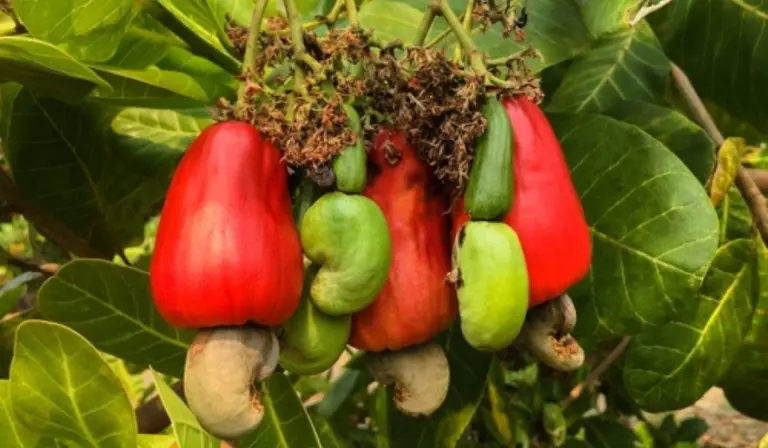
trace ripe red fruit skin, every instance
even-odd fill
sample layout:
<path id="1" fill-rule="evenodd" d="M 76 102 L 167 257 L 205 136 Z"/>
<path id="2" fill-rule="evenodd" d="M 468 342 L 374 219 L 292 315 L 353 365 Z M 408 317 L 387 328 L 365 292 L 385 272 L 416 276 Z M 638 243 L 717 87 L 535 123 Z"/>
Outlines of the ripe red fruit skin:
<path id="1" fill-rule="evenodd" d="M 303 277 L 302 253 L 297 230 L 292 217 L 286 174 L 279 151 L 250 124 L 231 121 L 218 123 L 206 128 L 190 146 L 176 169 L 169 188 L 159 223 L 155 248 L 150 267 L 150 284 L 156 307 L 163 318 L 174 327 L 187 329 L 244 324 L 249 321 L 268 326 L 279 325 L 288 319 L 297 308 L 300 299 Z"/>
<path id="2" fill-rule="evenodd" d="M 353 316 L 350 344 L 359 349 L 369 351 L 395 350 L 427 341 L 449 326 L 457 314 L 456 290 L 444 279 L 451 269 L 450 218 L 448 204 L 437 189 L 429 167 L 418 158 L 413 148 L 407 144 L 405 134 L 382 131 L 376 136 L 370 158 L 372 164 L 370 180 L 363 193 L 380 207 L 387 221 L 392 241 L 392 259 L 387 281 L 376 299 L 367 307 Z M 386 150 L 385 144 L 388 140 L 400 153 L 400 160 L 393 166 L 385 160 Z"/>
<path id="3" fill-rule="evenodd" d="M 572 183 L 572 179 L 557 138 L 548 120 L 542 110 L 525 96 L 519 96 L 502 101 L 514 131 L 514 151 L 513 162 L 515 179 L 512 209 L 502 220 L 514 229 L 521 241 L 529 276 L 530 289 L 529 308 L 556 298 L 585 277 L 591 264 L 592 248 L 590 232 L 579 197 Z M 461 200 L 454 209 L 453 236 L 460 226 L 469 219 Z"/>

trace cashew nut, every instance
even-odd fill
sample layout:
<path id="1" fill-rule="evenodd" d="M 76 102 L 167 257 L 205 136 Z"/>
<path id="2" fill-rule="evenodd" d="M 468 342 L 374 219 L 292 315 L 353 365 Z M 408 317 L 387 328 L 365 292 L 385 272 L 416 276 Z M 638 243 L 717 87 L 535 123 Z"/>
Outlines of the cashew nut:
<path id="1" fill-rule="evenodd" d="M 368 354 L 368 369 L 375 380 L 384 385 L 394 383 L 395 391 L 394 401 L 397 409 L 405 414 L 413 416 L 428 416 L 438 409 L 444 401 L 448 392 L 450 380 L 450 371 L 445 352 L 439 344 L 432 342 L 425 344 L 412 346 L 396 351 L 387 351 Z"/>
<path id="2" fill-rule="evenodd" d="M 188 405 L 199 421 L 203 428 L 213 435 L 223 439 L 234 439 L 253 431 L 260 424 L 264 412 L 256 387 L 256 382 L 266 379 L 275 370 L 279 357 L 279 345 L 275 336 L 269 329 L 250 327 L 224 327 L 211 329 L 203 329 L 198 332 L 187 353 L 184 377 L 184 390 Z"/>
<path id="3" fill-rule="evenodd" d="M 576 340 L 570 334 L 576 324 L 576 311 L 571 299 L 566 293 L 557 298 L 529 310 L 521 336 L 523 345 L 537 358 L 546 365 L 554 369 L 566 372 L 574 371 L 583 365 L 585 353 Z"/>

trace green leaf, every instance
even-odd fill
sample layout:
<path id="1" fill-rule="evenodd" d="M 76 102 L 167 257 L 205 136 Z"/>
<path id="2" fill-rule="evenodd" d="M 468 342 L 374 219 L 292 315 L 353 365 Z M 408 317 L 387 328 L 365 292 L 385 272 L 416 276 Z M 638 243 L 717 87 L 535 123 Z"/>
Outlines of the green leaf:
<path id="1" fill-rule="evenodd" d="M 689 301 L 688 305 L 670 322 L 634 337 L 626 354 L 624 369 L 624 382 L 628 393 L 644 410 L 655 412 L 682 408 L 691 405 L 716 383 L 735 359 L 743 340 L 749 329 L 758 294 L 757 260 L 754 244 L 748 240 L 735 240 L 721 247 L 712 262 L 697 299 Z"/>
<path id="2" fill-rule="evenodd" d="M 416 37 L 419 24 L 424 11 L 403 2 L 390 0 L 376 0 L 364 3 L 360 9 L 358 18 L 360 26 L 373 32 L 374 37 L 385 41 L 400 40 L 407 44 L 413 43 Z M 438 34 L 440 30 L 436 23 L 430 31 L 427 41 Z"/>
<path id="3" fill-rule="evenodd" d="M 704 185 L 712 171 L 715 159 L 716 145 L 703 129 L 691 121 L 684 115 L 676 111 L 649 103 L 630 101 L 622 101 L 605 113 L 608 115 L 625 122 L 636 125 L 662 143 L 679 157 L 699 180 Z"/>
<path id="4" fill-rule="evenodd" d="M 3 438 L 3 446 L 7 448 L 24 448 L 35 447 L 39 441 L 40 436 L 18 422 L 13 415 L 10 399 L 10 382 L 7 380 L 0 380 L 0 434 Z"/>
<path id="5" fill-rule="evenodd" d="M 313 419 L 314 424 L 318 434 L 322 447 L 327 448 L 346 448 L 351 446 L 350 443 L 338 434 L 330 421 L 323 419 Z"/>
<path id="6" fill-rule="evenodd" d="M 650 29 L 646 24 L 600 39 L 589 51 L 581 55 L 568 69 L 560 86 L 547 105 L 547 109 L 556 112 L 601 112 L 614 107 L 619 101 L 628 100 L 653 102 L 656 96 L 662 89 L 663 83 L 669 69 L 669 63 Z"/>
<path id="7" fill-rule="evenodd" d="M 699 95 L 704 99 L 714 102 L 736 119 L 751 123 L 761 133 L 768 134 L 768 91 L 764 87 L 768 74 L 768 36 L 765 32 L 768 19 L 768 6 L 765 2 L 722 0 L 712 0 L 704 2 L 691 0 L 676 0 L 647 18 L 670 59 L 676 62 L 689 77 Z"/>
<path id="8" fill-rule="evenodd" d="M 372 379 L 362 371 L 351 369 L 345 369 L 343 373 L 333 382 L 329 391 L 325 393 L 321 402 L 316 405 L 315 410 L 315 414 L 321 419 L 328 419 L 332 417 L 341 406 L 359 387 L 366 386 L 370 383 Z"/>
<path id="9" fill-rule="evenodd" d="M 88 0 L 13 0 L 14 9 L 32 36 L 62 47 L 76 58 L 83 61 L 96 62 L 107 60 L 115 53 L 126 30 L 139 10 L 139 4 L 131 0 L 102 0 L 95 2 Z"/>
<path id="10" fill-rule="evenodd" d="M 178 377 L 182 376 L 187 348 L 195 333 L 191 331 L 183 331 L 173 328 L 162 319 L 153 305 L 153 300 L 149 287 L 149 276 L 146 272 L 101 260 L 80 259 L 71 261 L 60 268 L 55 275 L 46 281 L 38 293 L 39 305 L 43 316 L 73 328 L 91 340 L 100 350 L 139 365 L 150 365 L 156 370 Z"/>
<path id="11" fill-rule="evenodd" d="M 505 386 L 504 370 L 498 360 L 494 359 L 490 368 L 486 395 L 488 402 L 488 409 L 481 408 L 481 411 L 487 411 L 484 415 L 485 425 L 493 435 L 497 441 L 505 446 L 513 445 L 515 440 L 514 425 L 507 408 L 509 402 L 509 398 L 506 393 Z"/>
<path id="12" fill-rule="evenodd" d="M 206 0 L 214 18 L 223 26 L 225 17 L 229 16 L 238 25 L 247 27 L 250 23 L 255 0 Z M 276 9 L 275 2 L 270 0 L 265 16 L 270 16 L 270 6 L 273 13 Z"/>
<path id="13" fill-rule="evenodd" d="M 157 64 L 159 69 L 183 73 L 188 75 L 195 79 L 195 80 L 205 92 L 210 102 L 221 97 L 227 97 L 234 98 L 237 88 L 237 80 L 228 72 L 207 59 L 195 55 L 184 49 L 176 47 L 170 47 L 163 58 Z"/>
<path id="14" fill-rule="evenodd" d="M 600 37 L 618 30 L 629 28 L 629 21 L 634 18 L 635 14 L 640 6 L 646 2 L 643 0 L 604 0 L 597 2 L 586 0 L 575 0 L 579 6 L 583 20 L 593 37 Z"/>
<path id="15" fill-rule="evenodd" d="M 13 310 L 20 299 L 27 291 L 27 283 L 38 279 L 42 277 L 42 273 L 32 272 L 25 272 L 18 275 L 0 287 L 0 318 Z"/>
<path id="16" fill-rule="evenodd" d="M 723 377 L 720 383 L 730 404 L 739 411 L 753 418 L 768 421 L 768 410 L 764 405 L 768 399 L 768 287 L 768 253 L 758 235 L 758 264 L 760 283 L 760 299 L 753 315 L 750 330 L 728 371 Z"/>
<path id="17" fill-rule="evenodd" d="M 719 240 L 721 244 L 730 241 L 742 238 L 751 238 L 753 233 L 752 226 L 752 217 L 749 208 L 737 188 L 733 187 L 729 191 L 722 202 L 718 205 L 717 209 L 720 220 Z"/>
<path id="18" fill-rule="evenodd" d="M 216 97 L 209 96 L 209 91 L 203 86 L 199 80 L 188 74 L 151 67 L 141 70 L 136 70 L 98 67 L 95 71 L 113 86 L 113 90 L 107 91 L 98 88 L 92 96 L 106 103 L 130 107 L 180 108 L 193 107 L 215 103 Z"/>
<path id="19" fill-rule="evenodd" d="M 301 447 L 309 448 L 322 446 L 318 435 L 302 403 L 285 375 L 281 373 L 273 373 L 266 382 L 261 383 L 261 402 L 264 408 L 264 417 L 259 427 L 252 433 L 241 438 L 237 444 L 238 448 L 252 448 L 263 447 L 286 448 Z"/>
<path id="20" fill-rule="evenodd" d="M 171 174 L 183 153 L 204 128 L 212 124 L 213 120 L 206 109 L 190 109 L 182 110 L 160 109 L 125 108 L 113 118 L 112 125 L 111 144 L 117 154 L 137 171 L 147 175 L 161 172 Z"/>
<path id="21" fill-rule="evenodd" d="M 138 448 L 175 448 L 177 441 L 175 436 L 162 434 L 138 434 Z"/>
<path id="22" fill-rule="evenodd" d="M 114 67 L 124 69 L 144 69 L 158 62 L 165 55 L 169 48 L 169 39 L 159 33 L 136 26 L 132 26 L 127 31 L 114 55 L 108 60 L 101 64 L 106 67 Z"/>
<path id="23" fill-rule="evenodd" d="M 160 377 L 156 372 L 152 371 L 152 377 L 164 407 L 170 419 L 173 432 L 178 442 L 180 448 L 219 448 L 221 442 L 203 430 L 192 412 L 181 399 Z"/>
<path id="24" fill-rule="evenodd" d="M 75 59 L 63 50 L 46 42 L 22 36 L 0 37 L 0 81 L 15 81 L 61 100 L 73 103 L 82 99 L 98 86 L 108 92 L 112 87 L 92 70 Z"/>
<path id="25" fill-rule="evenodd" d="M 72 330 L 56 323 L 34 320 L 21 323 L 16 332 L 15 353 L 11 369 L 11 401 L 14 414 L 19 421 L 37 434 L 70 442 L 79 447 L 108 448 L 115 447 L 135 448 L 137 427 L 134 412 L 118 378 L 114 374 L 107 363 L 87 340 Z"/>
<path id="26" fill-rule="evenodd" d="M 197 54 L 208 58 L 233 74 L 240 74 L 241 63 L 229 53 L 220 40 L 217 32 L 218 26 L 209 7 L 204 0 L 157 0 L 157 9 L 152 12 L 158 20 L 184 40 L 193 50 Z"/>
<path id="27" fill-rule="evenodd" d="M 144 221 L 152 212 L 155 205 L 162 200 L 168 183 L 167 172 L 146 176 L 130 170 L 110 149 L 104 132 L 109 123 L 97 108 L 90 106 L 76 107 L 64 104 L 52 99 L 38 96 L 25 88 L 18 95 L 14 103 L 9 134 L 4 148 L 16 183 L 26 197 L 83 238 L 101 253 L 108 254 L 142 236 Z"/>
<path id="28" fill-rule="evenodd" d="M 635 434 L 626 426 L 616 420 L 611 420 L 601 417 L 591 417 L 582 422 L 585 432 L 585 440 L 588 445 L 594 448 L 603 448 L 632 447 L 638 440 Z M 575 447 L 580 445 L 570 445 L 566 443 L 565 447 Z"/>
<path id="29" fill-rule="evenodd" d="M 411 418 L 397 411 L 393 405 L 389 405 L 388 426 L 392 447 L 408 446 L 414 448 L 441 446 L 454 446 L 469 425 L 477 409 L 485 391 L 492 358 L 490 354 L 477 351 L 466 342 L 457 323 L 455 324 L 443 335 L 446 339 L 443 345 L 448 359 L 450 371 L 450 386 L 447 398 L 441 407 L 427 418 Z"/>
<path id="30" fill-rule="evenodd" d="M 592 343 L 638 333 L 648 328 L 668 321 L 682 304 L 692 300 L 716 251 L 718 225 L 717 216 L 702 186 L 680 160 L 659 142 L 635 127 L 607 117 L 553 114 L 549 117 L 562 145 L 575 187 L 580 196 L 592 235 L 593 252 L 591 270 L 583 281 L 569 290 L 576 305 L 579 317 L 576 332 L 579 342 L 588 347 Z"/>

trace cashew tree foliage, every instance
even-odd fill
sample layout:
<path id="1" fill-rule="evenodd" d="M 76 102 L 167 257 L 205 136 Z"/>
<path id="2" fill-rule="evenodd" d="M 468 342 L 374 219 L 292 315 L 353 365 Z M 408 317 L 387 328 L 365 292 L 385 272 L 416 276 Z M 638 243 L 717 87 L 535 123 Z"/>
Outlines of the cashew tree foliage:
<path id="1" fill-rule="evenodd" d="M 713 387 L 722 388 L 731 407 L 749 417 L 768 422 L 768 171 L 768 1 L 706 0 L 0 0 L 0 438 L 4 447 L 242 447 L 690 447 L 708 430 L 702 419 L 676 420 L 672 412 L 692 405 Z"/>

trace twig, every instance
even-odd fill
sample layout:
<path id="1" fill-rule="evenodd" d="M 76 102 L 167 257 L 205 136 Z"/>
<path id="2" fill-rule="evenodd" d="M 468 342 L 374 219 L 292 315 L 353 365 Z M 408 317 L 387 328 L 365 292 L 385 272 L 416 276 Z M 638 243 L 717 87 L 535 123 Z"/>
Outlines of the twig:
<path id="1" fill-rule="evenodd" d="M 27 260 L 14 256 L 10 256 L 7 260 L 8 265 L 14 266 L 22 269 L 26 271 L 36 272 L 42 274 L 46 277 L 54 275 L 59 266 L 53 263 L 49 263 L 37 264 Z"/>
<path id="2" fill-rule="evenodd" d="M 258 0 L 254 6 L 243 61 L 243 65 L 241 74 L 244 79 L 239 84 L 237 96 L 237 107 L 242 110 L 246 107 L 248 100 L 248 85 L 250 80 L 251 72 L 254 68 L 255 60 L 255 56 L 258 52 L 260 32 L 264 13 L 268 4 L 268 0 Z"/>
<path id="3" fill-rule="evenodd" d="M 136 408 L 135 413 L 138 429 L 138 433 L 143 434 L 154 434 L 159 433 L 170 425 L 170 419 L 159 396 L 156 396 Z M 171 386 L 172 390 L 183 400 L 185 401 L 183 381 L 179 381 Z"/>
<path id="4" fill-rule="evenodd" d="M 63 248 L 67 251 L 81 257 L 98 258 L 111 259 L 109 257 L 92 247 L 83 239 L 78 235 L 42 210 L 37 207 L 26 200 L 6 172 L 0 169 L 0 197 L 2 197 L 11 204 L 21 209 L 23 216 L 37 228 L 46 234 Z"/>
<path id="5" fill-rule="evenodd" d="M 671 73 L 674 80 L 690 108 L 696 122 L 706 131 L 719 147 L 724 143 L 724 138 L 703 103 L 689 79 L 679 66 L 673 63 L 671 67 Z M 765 198 L 744 166 L 740 166 L 737 172 L 735 184 L 750 209 L 754 223 L 764 242 L 768 243 L 768 205 Z"/>
<path id="6" fill-rule="evenodd" d="M 768 193 L 768 171 L 760 169 L 746 168 L 746 170 L 749 175 L 755 183 L 758 188 L 764 193 Z"/>
<path id="7" fill-rule="evenodd" d="M 614 349 L 610 352 L 596 368 L 591 371 L 587 378 L 572 389 L 567 397 L 560 402 L 561 409 L 566 409 L 569 405 L 580 397 L 585 388 L 591 387 L 621 355 L 626 349 L 631 339 L 631 336 L 624 336 Z"/>
<path id="8" fill-rule="evenodd" d="M 662 0 L 657 3 L 650 5 L 645 5 L 640 8 L 637 13 L 633 19 L 629 21 L 629 27 L 635 27 L 639 22 L 652 13 L 659 10 L 673 1 L 671 0 Z"/>

